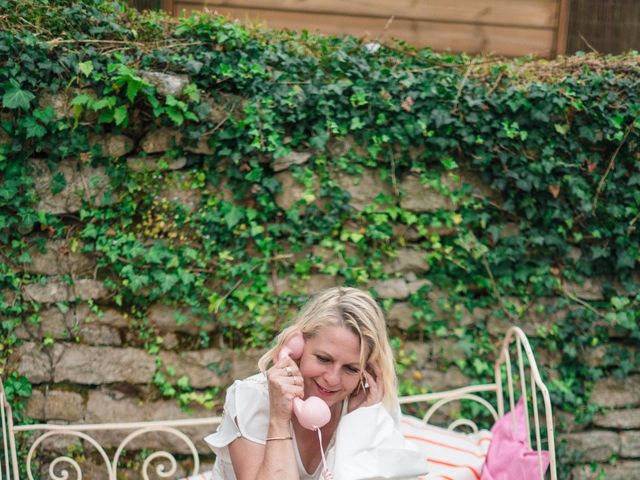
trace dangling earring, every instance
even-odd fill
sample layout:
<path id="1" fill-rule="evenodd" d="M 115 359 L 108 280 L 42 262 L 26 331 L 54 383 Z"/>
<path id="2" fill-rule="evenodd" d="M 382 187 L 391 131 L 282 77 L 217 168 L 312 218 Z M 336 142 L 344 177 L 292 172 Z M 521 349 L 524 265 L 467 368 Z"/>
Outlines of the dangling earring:
<path id="1" fill-rule="evenodd" d="M 361 389 L 363 393 L 366 389 L 366 383 L 365 385 L 366 380 L 365 380 L 363 375 L 360 379 L 358 393 L 359 393 Z"/>

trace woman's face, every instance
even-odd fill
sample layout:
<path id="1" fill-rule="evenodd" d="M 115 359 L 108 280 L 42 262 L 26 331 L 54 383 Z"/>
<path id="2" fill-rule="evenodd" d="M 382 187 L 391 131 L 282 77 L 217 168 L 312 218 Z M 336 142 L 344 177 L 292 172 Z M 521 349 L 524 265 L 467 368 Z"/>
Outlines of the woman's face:
<path id="1" fill-rule="evenodd" d="M 300 361 L 300 370 L 304 380 L 304 387 L 305 397 L 316 396 L 324 400 L 330 407 L 341 402 L 350 395 L 358 386 L 361 378 L 360 361 L 360 341 L 358 336 L 346 327 L 338 326 L 328 326 L 323 328 L 314 336 L 306 340 L 303 354 Z"/>

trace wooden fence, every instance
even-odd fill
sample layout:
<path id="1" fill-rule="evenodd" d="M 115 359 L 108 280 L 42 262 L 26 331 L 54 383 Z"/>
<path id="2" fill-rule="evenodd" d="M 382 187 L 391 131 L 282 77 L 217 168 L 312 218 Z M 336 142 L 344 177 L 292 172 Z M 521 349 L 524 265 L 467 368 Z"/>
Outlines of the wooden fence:
<path id="1" fill-rule="evenodd" d="M 264 23 L 273 28 L 305 29 L 330 34 L 351 34 L 371 40 L 394 38 L 405 40 L 417 46 L 429 46 L 435 50 L 474 53 L 494 53 L 510 56 L 532 54 L 544 57 L 551 57 L 563 52 L 566 44 L 567 0 L 197 0 L 162 0 L 163 8 L 174 15 L 208 10 L 242 20 Z"/>
<path id="2" fill-rule="evenodd" d="M 640 0 L 571 0 L 567 44 L 567 53 L 573 53 L 579 50 L 590 52 L 594 50 L 601 53 L 619 53 L 630 50 L 640 50 Z"/>

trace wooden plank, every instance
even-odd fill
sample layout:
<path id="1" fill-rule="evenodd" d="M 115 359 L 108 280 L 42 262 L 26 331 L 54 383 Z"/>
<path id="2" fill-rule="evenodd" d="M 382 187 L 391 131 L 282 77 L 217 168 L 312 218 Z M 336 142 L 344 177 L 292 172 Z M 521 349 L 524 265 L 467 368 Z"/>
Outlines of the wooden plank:
<path id="1" fill-rule="evenodd" d="M 572 0 L 568 31 L 567 52 L 574 53 L 579 50 L 588 51 L 594 50 L 600 53 L 619 53 L 630 50 L 638 50 L 640 46 L 640 4 L 639 0 Z"/>
<path id="2" fill-rule="evenodd" d="M 381 35 L 383 39 L 395 38 L 405 40 L 419 47 L 428 46 L 437 51 L 445 51 L 475 53 L 495 53 L 508 56 L 519 56 L 529 54 L 548 57 L 553 49 L 555 31 L 551 29 L 537 29 L 517 27 L 508 27 L 405 20 L 394 20 L 386 31 L 383 31 L 387 20 L 383 18 L 319 14 L 313 14 L 267 10 L 251 10 L 209 5 L 208 11 L 226 15 L 232 18 L 255 23 L 262 23 L 271 28 L 316 31 L 327 34 L 338 35 L 348 34 L 374 41 Z M 178 12 L 184 9 L 187 14 L 205 9 L 183 0 L 176 0 L 175 5 Z"/>
<path id="3" fill-rule="evenodd" d="M 556 38 L 554 56 L 558 55 L 562 55 L 566 53 L 567 49 L 568 30 L 570 13 L 570 0 L 560 0 L 558 7 L 558 22 L 556 34 Z"/>
<path id="4" fill-rule="evenodd" d="M 175 15 L 174 6 L 174 0 L 162 0 L 162 9 L 167 12 L 171 15 Z"/>
<path id="5" fill-rule="evenodd" d="M 233 8 L 275 10 L 292 12 L 381 17 L 388 18 L 393 15 L 398 19 L 480 24 L 487 25 L 522 26 L 545 28 L 553 28 L 557 26 L 558 0 L 347 0 L 218 0 L 213 2 L 206 0 L 190 0 L 191 4 L 211 8 L 225 7 Z"/>

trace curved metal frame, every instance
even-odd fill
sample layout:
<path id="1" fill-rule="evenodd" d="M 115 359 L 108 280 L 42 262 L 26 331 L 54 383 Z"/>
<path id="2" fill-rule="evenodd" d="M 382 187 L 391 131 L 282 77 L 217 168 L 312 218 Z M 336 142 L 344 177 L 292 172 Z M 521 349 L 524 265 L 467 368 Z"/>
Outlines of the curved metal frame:
<path id="1" fill-rule="evenodd" d="M 550 459 L 549 471 L 551 480 L 557 480 L 553 420 L 549 393 L 541 378 L 533 353 L 526 336 L 520 328 L 512 327 L 507 331 L 494 367 L 495 383 L 469 386 L 442 392 L 401 397 L 400 404 L 425 403 L 433 404 L 422 419 L 426 424 L 441 407 L 453 401 L 459 400 L 476 402 L 486 408 L 489 414 L 496 420 L 504 415 L 505 393 L 511 409 L 516 405 L 514 374 L 510 350 L 512 343 L 516 345 L 517 374 L 519 378 L 520 396 L 524 397 L 529 447 L 533 445 L 530 437 L 534 436 L 539 463 L 542 468 L 541 439 L 539 408 L 544 409 L 547 432 L 547 447 Z M 16 432 L 44 431 L 30 447 L 26 460 L 29 480 L 33 480 L 31 469 L 31 460 L 37 448 L 45 439 L 57 435 L 75 436 L 88 442 L 99 452 L 108 471 L 109 480 L 116 480 L 118 463 L 122 451 L 134 438 L 154 431 L 172 435 L 186 443 L 194 462 L 193 475 L 199 474 L 200 458 L 193 441 L 178 429 L 193 426 L 209 425 L 213 427 L 221 423 L 221 417 L 105 424 L 63 425 L 44 424 L 13 426 L 11 407 L 6 400 L 2 383 L 0 378 L 0 415 L 2 426 L 4 465 L 0 465 L 0 480 L 19 480 L 17 452 L 15 440 Z M 156 467 L 156 474 L 163 479 L 176 473 L 177 463 L 172 453 L 160 450 L 153 453 L 146 458 L 142 465 L 143 480 L 149 480 L 148 470 L 157 459 L 165 459 L 172 466 L 166 472 L 162 463 Z M 103 430 L 130 432 L 118 446 L 112 458 L 106 451 L 88 432 Z M 82 480 L 82 473 L 77 461 L 65 456 L 59 456 L 50 464 L 49 473 L 54 480 L 63 480 L 69 478 L 69 472 L 64 469 L 59 477 L 54 471 L 57 465 L 65 463 L 74 468 L 78 480 Z M 454 430 L 463 424 L 477 431 L 477 425 L 472 420 L 463 418 L 450 423 L 449 429 Z M 477 393 L 495 392 L 497 409 Z M 530 424 L 529 393 L 532 401 L 533 431 Z M 502 368 L 506 369 L 506 393 L 503 388 Z M 538 392 L 542 395 L 543 403 L 538 404 Z M 540 467 L 540 480 L 545 477 Z M 527 384 L 527 368 L 529 372 L 529 383 Z M 526 357 L 528 365 L 524 362 Z"/>
<path id="2" fill-rule="evenodd" d="M 515 357 L 519 382 L 519 396 L 524 399 L 524 405 L 529 448 L 532 448 L 532 435 L 535 439 L 535 449 L 538 454 L 538 461 L 540 468 L 540 480 L 544 479 L 542 456 L 542 440 L 539 410 L 543 408 L 545 416 L 547 447 L 549 454 L 549 475 L 551 480 L 557 480 L 557 472 L 552 409 L 548 390 L 541 378 L 533 352 L 526 336 L 520 328 L 516 326 L 509 328 L 502 343 L 498 357 L 494 365 L 495 383 L 474 385 L 446 391 L 404 397 L 400 398 L 400 404 L 433 403 L 423 418 L 424 423 L 428 423 L 436 411 L 444 405 L 457 400 L 470 400 L 483 405 L 495 420 L 505 415 L 505 393 L 511 411 L 515 407 L 517 401 L 511 353 L 511 349 L 515 343 Z M 450 424 L 447 428 L 454 430 L 461 425 L 465 425 L 477 432 L 477 425 L 470 419 L 459 419 Z M 489 402 L 475 394 L 484 392 L 496 393 L 497 412 Z M 503 367 L 506 371 L 506 393 L 503 388 Z M 538 401 L 538 392 L 542 396 L 543 402 L 541 406 Z M 533 431 L 530 421 L 531 413 L 533 417 Z M 529 374 L 529 383 L 527 384 L 527 369 Z M 531 409 L 529 403 L 529 393 L 531 397 Z M 529 365 L 524 365 L 526 357 Z"/>

